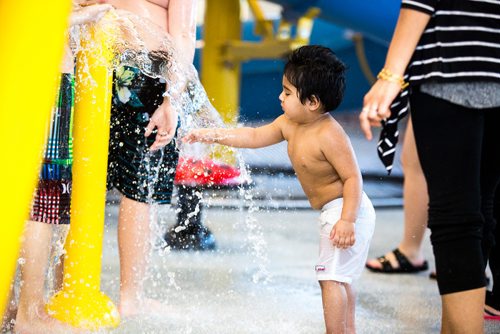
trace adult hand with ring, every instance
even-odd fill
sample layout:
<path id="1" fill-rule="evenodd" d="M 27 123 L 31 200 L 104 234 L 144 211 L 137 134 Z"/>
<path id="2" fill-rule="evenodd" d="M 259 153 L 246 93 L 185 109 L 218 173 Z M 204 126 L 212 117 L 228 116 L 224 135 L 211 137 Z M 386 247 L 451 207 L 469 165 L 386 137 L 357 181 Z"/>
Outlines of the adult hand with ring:
<path id="1" fill-rule="evenodd" d="M 149 137 L 153 132 L 156 127 L 157 133 L 154 143 L 151 145 L 150 150 L 156 150 L 161 148 L 165 146 L 170 143 L 174 136 L 176 131 L 178 119 L 177 112 L 172 108 L 168 102 L 164 102 L 163 104 L 159 106 L 152 116 L 149 123 L 146 128 L 145 137 Z"/>
<path id="2" fill-rule="evenodd" d="M 372 125 L 377 127 L 381 126 L 381 121 L 385 120 L 390 117 L 391 113 L 390 110 L 390 106 L 393 101 L 401 91 L 400 87 L 394 83 L 382 80 L 377 80 L 368 93 L 364 97 L 362 110 L 359 116 L 360 126 L 365 136 L 369 141 L 373 138 L 371 129 Z"/>

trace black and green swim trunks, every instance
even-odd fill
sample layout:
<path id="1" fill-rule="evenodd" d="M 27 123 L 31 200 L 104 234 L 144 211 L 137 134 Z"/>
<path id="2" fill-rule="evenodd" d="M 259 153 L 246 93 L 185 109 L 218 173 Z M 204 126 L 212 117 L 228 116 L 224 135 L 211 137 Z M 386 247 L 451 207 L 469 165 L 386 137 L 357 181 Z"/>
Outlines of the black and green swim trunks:
<path id="1" fill-rule="evenodd" d="M 177 134 L 167 146 L 159 150 L 150 152 L 149 148 L 155 140 L 156 133 L 151 134 L 148 138 L 144 137 L 145 129 L 153 113 L 163 101 L 163 94 L 166 88 L 166 84 L 163 79 L 149 77 L 141 72 L 138 68 L 130 66 L 120 66 L 114 73 L 109 147 L 107 189 L 117 188 L 125 197 L 144 203 L 169 204 L 171 200 L 174 180 L 179 154 L 175 143 Z"/>

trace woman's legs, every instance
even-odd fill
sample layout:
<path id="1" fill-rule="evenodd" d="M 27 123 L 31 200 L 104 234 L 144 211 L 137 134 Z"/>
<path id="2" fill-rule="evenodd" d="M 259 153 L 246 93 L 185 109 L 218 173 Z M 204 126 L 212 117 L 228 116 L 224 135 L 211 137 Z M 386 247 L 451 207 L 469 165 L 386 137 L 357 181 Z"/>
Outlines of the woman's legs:
<path id="1" fill-rule="evenodd" d="M 494 204 L 494 215 L 496 222 L 496 227 L 494 231 L 495 237 L 495 243 L 494 247 L 490 251 L 489 263 L 492 274 L 492 280 L 493 286 L 491 291 L 487 291 L 485 310 L 486 310 L 493 315 L 500 316 L 500 226 L 498 225 L 500 221 L 500 187 L 498 184 L 497 186 Z"/>
<path id="2" fill-rule="evenodd" d="M 414 266 L 422 266 L 425 261 L 422 252 L 422 244 L 427 226 L 427 218 L 428 200 L 426 182 L 418 157 L 415 142 L 411 117 L 408 122 L 404 139 L 401 159 L 404 173 L 404 184 L 403 188 L 404 204 L 404 228 L 403 237 L 398 247 L 402 254 L 407 257 L 410 263 Z M 384 255 L 394 269 L 399 268 L 399 264 L 392 251 Z M 382 268 L 382 265 L 378 259 L 372 259 L 367 262 L 367 267 L 372 268 Z"/>
<path id="3" fill-rule="evenodd" d="M 500 143 L 499 132 L 487 135 L 485 124 L 499 124 L 486 116 L 494 113 L 464 108 L 416 91 L 411 98 L 413 122 L 418 153 L 427 182 L 429 194 L 429 225 L 436 264 L 438 284 L 443 304 L 443 332 L 482 332 L 482 309 L 484 304 L 485 280 L 484 270 L 485 260 L 483 253 L 484 225 L 488 218 L 484 217 L 482 201 L 492 197 L 479 185 L 498 181 L 499 170 L 495 167 L 489 175 L 483 172 L 483 165 L 489 165 L 492 156 L 496 159 L 497 153 L 484 151 L 486 137 L 492 143 Z"/>
<path id="4" fill-rule="evenodd" d="M 423 263 L 422 244 L 427 227 L 428 211 L 428 202 L 427 187 L 424 175 L 418 158 L 413 130 L 412 122 L 410 117 L 408 124 L 403 145 L 402 158 L 402 165 L 405 176 L 404 181 L 404 217 L 405 221 L 403 238 L 399 246 L 400 251 L 407 256 L 410 261 L 415 265 L 419 265 Z"/>
<path id="5" fill-rule="evenodd" d="M 483 316 L 484 294 L 485 288 L 479 288 L 470 290 L 442 295 L 442 325 L 441 334 L 458 334 L 483 333 Z"/>

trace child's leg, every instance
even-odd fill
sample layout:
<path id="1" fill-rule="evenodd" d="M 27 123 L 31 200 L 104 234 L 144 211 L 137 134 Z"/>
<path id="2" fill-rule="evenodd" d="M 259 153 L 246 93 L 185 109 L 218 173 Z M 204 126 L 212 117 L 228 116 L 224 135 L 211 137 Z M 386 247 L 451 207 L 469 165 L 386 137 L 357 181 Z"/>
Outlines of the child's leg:
<path id="1" fill-rule="evenodd" d="M 146 262 L 148 258 L 149 250 L 150 221 L 149 223 L 150 207 L 148 204 L 137 202 L 127 198 L 123 197 L 121 201 L 119 215 L 118 236 L 120 259 L 120 303 L 119 308 L 122 316 L 133 315 L 138 312 L 139 304 L 143 297 L 143 284 L 146 273 Z"/>
<path id="2" fill-rule="evenodd" d="M 17 312 L 17 305 L 14 296 L 14 283 L 12 283 L 10 289 L 10 291 L 8 301 L 9 301 L 7 306 L 6 307 L 4 312 L 0 329 L 0 333 L 3 333 L 12 330 L 13 324 L 15 321 L 16 316 Z"/>
<path id="3" fill-rule="evenodd" d="M 150 253 L 151 249 L 150 244 L 151 231 L 150 222 L 152 220 L 156 221 L 156 214 L 153 208 L 148 204 L 139 202 L 123 197 L 121 201 L 119 215 L 118 234 L 120 261 L 120 280 L 121 278 L 119 311 L 122 317 L 126 317 L 140 314 L 164 316 L 169 313 L 165 305 L 154 299 L 146 298 L 144 288 L 144 281 L 146 280 L 147 270 L 150 260 Z"/>
<path id="4" fill-rule="evenodd" d="M 352 334 L 356 333 L 355 318 L 355 313 L 356 295 L 354 287 L 350 284 L 344 284 L 345 290 L 346 288 L 347 302 L 347 333 Z"/>
<path id="5" fill-rule="evenodd" d="M 324 317 L 327 334 L 341 334 L 347 333 L 348 323 L 348 294 L 344 283 L 330 280 L 326 281 L 319 281 L 321 286 Z"/>
<path id="6" fill-rule="evenodd" d="M 51 245 L 50 261 L 49 267 L 53 267 L 52 276 L 48 276 L 53 280 L 52 285 L 47 286 L 50 294 L 54 294 L 62 289 L 63 280 L 64 258 L 64 244 L 68 234 L 69 230 L 69 224 L 64 224 L 62 225 L 54 225 L 53 229 Z"/>
<path id="7" fill-rule="evenodd" d="M 51 236 L 51 225 L 43 223 L 27 221 L 24 236 L 24 240 L 20 254 L 21 282 L 18 317 L 26 317 L 28 318 L 38 311 L 43 309 L 44 301 L 44 296 L 45 276 L 47 267 Z"/>
<path id="8" fill-rule="evenodd" d="M 69 332 L 68 327 L 49 316 L 45 310 L 44 292 L 46 272 L 50 247 L 51 233 L 52 226 L 48 224 L 28 221 L 26 225 L 23 245 L 21 250 L 20 257 L 24 263 L 21 266 L 21 285 L 18 310 L 16 319 L 15 330 L 16 333 L 46 333 Z"/>

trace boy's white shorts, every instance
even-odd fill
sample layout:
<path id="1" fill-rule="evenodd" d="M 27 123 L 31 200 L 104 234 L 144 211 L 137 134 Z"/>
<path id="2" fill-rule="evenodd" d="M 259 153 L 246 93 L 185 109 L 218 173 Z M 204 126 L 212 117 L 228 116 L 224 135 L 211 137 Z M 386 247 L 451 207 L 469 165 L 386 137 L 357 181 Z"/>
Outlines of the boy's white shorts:
<path id="1" fill-rule="evenodd" d="M 350 284 L 360 276 L 364 268 L 367 259 L 370 242 L 374 232 L 375 222 L 375 212 L 371 202 L 365 193 L 363 193 L 358 218 L 355 224 L 355 243 L 352 247 L 345 249 L 334 247 L 330 238 L 330 232 L 341 216 L 343 202 L 342 198 L 336 199 L 328 203 L 321 209 L 321 213 L 319 218 L 320 232 L 320 243 L 319 258 L 315 268 L 318 281 L 331 280 Z"/>

